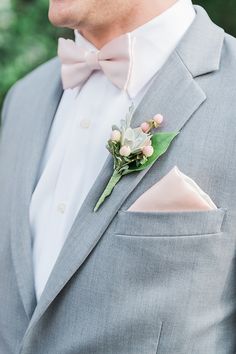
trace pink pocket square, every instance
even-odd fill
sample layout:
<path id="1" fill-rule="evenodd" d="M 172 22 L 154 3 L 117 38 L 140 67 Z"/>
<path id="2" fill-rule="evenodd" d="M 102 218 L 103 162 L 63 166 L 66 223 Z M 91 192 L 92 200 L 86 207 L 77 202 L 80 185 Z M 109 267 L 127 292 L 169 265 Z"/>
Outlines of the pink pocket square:
<path id="1" fill-rule="evenodd" d="M 172 211 L 204 211 L 217 209 L 216 206 L 208 195 L 204 192 L 201 189 L 193 180 L 184 174 L 175 166 L 170 172 L 143 194 L 132 204 L 128 211 L 145 212 Z"/>

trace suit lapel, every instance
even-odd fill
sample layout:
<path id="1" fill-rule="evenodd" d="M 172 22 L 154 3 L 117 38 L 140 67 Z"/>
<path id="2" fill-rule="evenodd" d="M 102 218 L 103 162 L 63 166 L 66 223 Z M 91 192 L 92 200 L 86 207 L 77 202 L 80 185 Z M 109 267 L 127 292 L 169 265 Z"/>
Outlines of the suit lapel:
<path id="1" fill-rule="evenodd" d="M 195 80 L 193 76 L 201 75 L 207 72 L 217 70 L 219 66 L 220 48 L 223 41 L 223 35 L 213 23 L 207 30 L 210 40 L 202 46 L 197 38 L 206 36 L 205 29 L 210 20 L 203 9 L 199 7 L 195 7 L 198 13 L 196 19 L 185 37 L 178 47 L 171 55 L 166 63 L 157 75 L 150 88 L 135 112 L 132 122 L 132 126 L 138 126 L 141 122 L 157 113 L 162 113 L 165 118 L 165 131 L 182 131 L 176 139 L 181 139 L 181 134 L 184 134 L 184 126 L 207 97 Z M 32 317 L 26 335 L 31 330 L 73 275 L 81 266 L 98 242 L 113 219 L 119 209 L 130 194 L 146 174 L 149 169 L 123 177 L 113 191 L 111 196 L 106 200 L 97 213 L 92 212 L 95 204 L 107 183 L 112 172 L 113 166 L 112 158 L 108 156 L 103 168 L 83 204 L 75 220 L 38 304 Z M 25 300 L 25 306 L 32 309 L 29 297 L 26 293 L 27 286 L 32 282 L 32 273 L 26 268 L 31 266 L 29 261 L 22 264 L 22 257 L 19 253 L 19 249 L 24 250 L 24 257 L 29 257 L 30 250 L 29 239 L 30 235 L 28 221 L 26 216 L 30 198 L 30 191 L 34 179 L 37 162 L 42 151 L 38 151 L 36 155 L 29 165 L 31 170 L 31 165 L 34 170 L 24 183 L 24 187 L 21 193 L 22 200 L 24 200 L 23 211 L 15 210 L 14 214 L 17 219 L 13 237 L 14 237 L 13 247 L 16 266 L 18 270 L 19 284 L 22 288 L 22 296 Z M 195 40 L 197 44 L 196 52 L 207 51 L 210 64 L 203 70 L 196 65 L 199 55 L 190 59 L 189 48 Z M 38 145 L 42 147 L 46 140 L 47 133 L 43 132 Z M 216 51 L 211 55 L 212 45 L 218 50 L 217 60 L 215 60 Z M 20 272 L 27 271 L 28 277 L 24 279 Z M 50 123 L 47 121 L 45 129 L 48 133 Z M 16 239 L 19 235 L 25 239 L 20 241 Z M 170 149 L 174 150 L 174 141 Z M 21 162 L 26 161 L 25 155 Z M 55 110 L 51 109 L 51 116 Z M 20 188 L 19 183 L 16 189 Z M 20 246 L 21 241 L 24 246 Z"/>
<path id="2" fill-rule="evenodd" d="M 31 234 L 29 220 L 29 206 L 31 197 L 36 181 L 39 164 L 55 112 L 61 96 L 62 90 L 59 73 L 57 67 L 56 74 L 56 84 L 52 85 L 49 81 L 46 86 L 45 95 L 37 97 L 37 91 L 33 96 L 32 100 L 30 100 L 21 116 L 21 112 L 17 112 L 19 118 L 23 121 L 27 118 L 27 122 L 23 125 L 27 127 L 27 131 L 22 132 L 22 136 L 17 144 L 19 146 L 17 163 L 15 184 L 13 187 L 13 197 L 11 229 L 11 240 L 12 256 L 16 274 L 19 290 L 26 313 L 30 319 L 36 305 L 36 300 L 34 286 L 31 241 Z"/>

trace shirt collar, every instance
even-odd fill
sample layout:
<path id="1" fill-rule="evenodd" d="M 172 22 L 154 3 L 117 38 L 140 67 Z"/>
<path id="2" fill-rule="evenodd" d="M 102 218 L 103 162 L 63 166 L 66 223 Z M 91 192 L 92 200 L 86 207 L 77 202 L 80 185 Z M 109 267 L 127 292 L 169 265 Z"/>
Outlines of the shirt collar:
<path id="1" fill-rule="evenodd" d="M 139 93 L 160 69 L 176 46 L 195 18 L 195 11 L 191 0 L 179 0 L 162 13 L 148 22 L 129 33 L 132 43 L 132 70 L 126 91 L 132 99 Z M 85 38 L 75 29 L 75 42 L 89 50 L 97 50 L 97 48 Z"/>

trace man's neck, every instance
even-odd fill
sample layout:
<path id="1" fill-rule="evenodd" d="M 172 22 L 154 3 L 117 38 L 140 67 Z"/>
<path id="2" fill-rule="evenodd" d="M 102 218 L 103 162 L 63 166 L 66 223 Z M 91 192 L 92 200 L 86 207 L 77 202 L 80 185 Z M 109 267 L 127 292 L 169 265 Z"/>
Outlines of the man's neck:
<path id="1" fill-rule="evenodd" d="M 92 28 L 79 28 L 80 33 L 90 42 L 97 48 L 100 49 L 107 43 L 113 39 L 125 33 L 131 32 L 137 28 L 143 25 L 157 16 L 161 14 L 179 0 L 169 0 L 161 1 L 155 0 L 157 1 L 150 1 L 147 7 L 147 2 L 145 1 L 142 2 L 134 8 L 132 9 L 132 13 L 128 13 L 124 18 L 119 19 L 114 23 L 99 26 Z"/>

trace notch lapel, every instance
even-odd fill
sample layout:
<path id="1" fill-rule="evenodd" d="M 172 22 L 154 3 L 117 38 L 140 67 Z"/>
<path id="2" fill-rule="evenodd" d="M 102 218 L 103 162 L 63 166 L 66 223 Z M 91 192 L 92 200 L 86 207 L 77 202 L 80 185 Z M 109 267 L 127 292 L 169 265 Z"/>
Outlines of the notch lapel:
<path id="1" fill-rule="evenodd" d="M 22 121 L 28 120 L 24 124 L 28 131 L 22 131 L 22 136 L 17 143 L 19 147 L 18 154 L 18 159 L 15 174 L 17 177 L 13 186 L 13 197 L 11 225 L 11 243 L 12 257 L 16 275 L 19 291 L 21 296 L 25 311 L 29 319 L 30 319 L 36 306 L 36 299 L 34 287 L 33 265 L 32 262 L 31 235 L 29 219 L 29 207 L 32 193 L 35 185 L 39 164 L 47 138 L 62 92 L 59 73 L 58 66 L 53 63 L 53 68 L 47 79 L 51 80 L 51 74 L 55 81 L 53 85 L 48 81 L 45 86 L 45 91 L 39 93 L 36 89 L 23 111 L 17 112 L 19 120 Z M 54 72 L 56 67 L 56 73 Z"/>
<path id="2" fill-rule="evenodd" d="M 184 39 L 184 45 L 180 45 L 171 55 L 156 77 L 134 114 L 132 122 L 133 127 L 138 126 L 141 122 L 157 113 L 161 113 L 166 117 L 164 131 L 170 131 L 183 130 L 176 139 L 181 139 L 181 134 L 184 134 L 184 126 L 207 97 L 195 80 L 193 76 L 201 75 L 218 69 L 219 65 L 220 50 L 223 40 L 223 35 L 214 24 L 208 25 L 210 20 L 203 9 L 199 7 L 195 7 L 198 13 L 194 22 Z M 149 170 L 150 167 L 139 173 L 133 173 L 122 178 L 110 196 L 96 213 L 92 212 L 95 204 L 107 184 L 113 169 L 113 161 L 109 155 L 103 168 L 79 211 L 56 263 L 33 315 L 26 334 L 27 337 L 35 325 L 56 297 L 74 274 L 78 270 L 94 248 L 106 230 L 123 203 Z M 199 54 L 191 59 L 189 55 L 189 48 L 195 42 L 197 46 L 196 52 L 207 51 L 210 63 L 207 68 L 198 67 L 197 62 L 199 58 Z M 209 41 L 202 46 L 198 38 L 209 34 Z M 217 61 L 215 60 L 216 52 L 211 53 L 213 44 L 218 51 Z M 170 149 L 174 149 L 174 141 Z"/>

